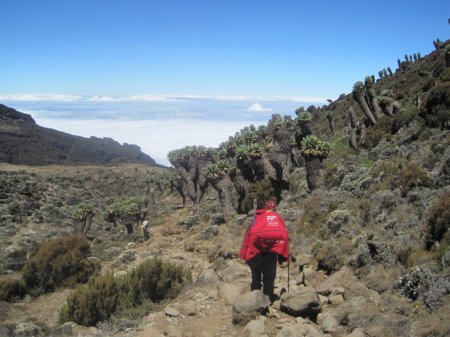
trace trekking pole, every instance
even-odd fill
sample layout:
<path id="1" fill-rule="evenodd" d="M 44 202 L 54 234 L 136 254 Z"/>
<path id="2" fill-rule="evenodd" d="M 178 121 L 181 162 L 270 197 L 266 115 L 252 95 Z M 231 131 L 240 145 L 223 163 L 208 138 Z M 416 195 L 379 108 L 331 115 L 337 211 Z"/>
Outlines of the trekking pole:
<path id="1" fill-rule="evenodd" d="M 290 255 L 288 258 L 288 263 L 287 267 L 288 273 L 288 278 L 287 289 L 289 293 L 290 288 L 289 290 L 290 276 Z"/>

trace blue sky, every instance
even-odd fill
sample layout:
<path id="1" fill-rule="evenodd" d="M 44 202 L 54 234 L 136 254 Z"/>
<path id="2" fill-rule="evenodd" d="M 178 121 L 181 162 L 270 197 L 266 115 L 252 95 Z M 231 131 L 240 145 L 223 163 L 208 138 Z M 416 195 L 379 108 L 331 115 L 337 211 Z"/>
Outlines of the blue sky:
<path id="1" fill-rule="evenodd" d="M 89 136 L 88 132 L 96 132 L 95 136 L 104 136 L 85 124 L 103 126 L 108 123 L 139 122 L 153 128 L 148 122 L 158 122 L 158 128 L 171 127 L 177 123 L 184 124 L 187 136 L 175 143 L 167 141 L 167 147 L 190 145 L 198 135 L 205 145 L 217 144 L 220 133 L 201 135 L 201 130 L 189 130 L 194 122 L 209 123 L 203 127 L 229 131 L 252 123 L 262 123 L 272 113 L 290 114 L 300 105 L 321 104 L 328 98 L 335 99 L 342 93 L 350 93 L 353 83 L 388 66 L 395 70 L 398 58 L 418 52 L 424 55 L 433 50 L 432 40 L 449 38 L 450 2 L 438 0 L 360 1 L 224 0 L 194 1 L 164 0 L 156 1 L 78 0 L 36 1 L 0 0 L 0 33 L 1 39 L 0 62 L 0 102 L 31 114 L 41 126 L 65 127 L 64 131 Z M 141 140 L 140 147 L 158 160 L 165 160 L 164 150 L 153 151 L 152 144 Z M 135 139 L 122 130 L 117 140 L 131 142 Z M 155 134 L 156 130 L 148 130 L 146 134 Z"/>

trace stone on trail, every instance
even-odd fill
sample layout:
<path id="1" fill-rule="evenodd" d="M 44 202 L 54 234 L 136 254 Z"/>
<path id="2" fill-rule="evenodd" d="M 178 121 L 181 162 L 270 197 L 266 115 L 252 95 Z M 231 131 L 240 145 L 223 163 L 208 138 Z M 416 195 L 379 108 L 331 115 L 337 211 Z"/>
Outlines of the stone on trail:
<path id="1" fill-rule="evenodd" d="M 237 286 L 233 284 L 229 283 L 222 283 L 218 285 L 218 288 L 219 296 L 224 299 L 225 303 L 228 305 L 232 305 L 236 299 L 236 298 L 240 296 L 241 292 L 241 289 Z"/>
<path id="2" fill-rule="evenodd" d="M 245 327 L 243 331 L 243 337 L 261 337 L 265 336 L 267 337 L 265 323 L 265 319 L 263 318 L 264 319 L 253 320 L 248 323 Z"/>
<path id="3" fill-rule="evenodd" d="M 195 285 L 202 285 L 219 282 L 220 281 L 219 277 L 214 269 L 207 269 L 203 271 L 202 271 L 195 283 Z"/>
<path id="4" fill-rule="evenodd" d="M 264 295 L 260 290 L 254 290 L 236 298 L 236 300 L 234 301 L 232 309 L 233 323 L 237 325 L 243 325 L 256 318 L 260 314 L 267 312 L 270 305 L 270 301 L 268 296 Z"/>
<path id="5" fill-rule="evenodd" d="M 319 299 L 318 295 L 314 289 L 310 287 L 304 287 L 306 288 L 301 288 L 283 295 L 281 299 L 281 305 L 280 309 L 284 312 L 295 317 L 301 316 L 310 318 L 314 321 L 321 309 L 321 303 Z"/>
<path id="6" fill-rule="evenodd" d="M 303 324 L 297 324 L 289 326 L 283 327 L 280 332 L 275 336 L 278 337 L 321 337 L 325 336 L 312 324 L 307 323 Z"/>

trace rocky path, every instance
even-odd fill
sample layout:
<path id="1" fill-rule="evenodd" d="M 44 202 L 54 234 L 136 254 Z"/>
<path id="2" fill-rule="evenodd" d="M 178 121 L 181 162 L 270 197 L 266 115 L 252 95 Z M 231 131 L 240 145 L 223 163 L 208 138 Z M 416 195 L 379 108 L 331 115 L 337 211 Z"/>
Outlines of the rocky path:
<path id="1" fill-rule="evenodd" d="M 233 324 L 232 306 L 235 299 L 249 291 L 250 273 L 248 268 L 242 261 L 234 259 L 227 260 L 220 270 L 215 271 L 213 264 L 209 262 L 206 253 L 186 251 L 184 240 L 186 232 L 179 227 L 174 219 L 181 218 L 175 214 L 164 226 L 152 228 L 150 240 L 137 248 L 141 260 L 162 246 L 164 252 L 161 257 L 168 260 L 180 262 L 192 270 L 193 284 L 163 310 L 149 315 L 145 318 L 137 336 L 146 337 L 156 336 L 217 337 L 244 336 L 244 326 Z M 268 317 L 264 319 L 266 332 L 272 331 L 269 336 L 275 336 L 281 322 L 296 321 L 279 311 L 279 302 L 272 307 Z M 282 286 L 287 287 L 287 268 L 279 268 L 276 282 L 278 286 L 277 291 L 279 294 Z M 291 276 L 291 285 L 295 287 L 295 276 L 299 274 L 294 272 Z M 135 335 L 133 331 L 129 336 Z"/>

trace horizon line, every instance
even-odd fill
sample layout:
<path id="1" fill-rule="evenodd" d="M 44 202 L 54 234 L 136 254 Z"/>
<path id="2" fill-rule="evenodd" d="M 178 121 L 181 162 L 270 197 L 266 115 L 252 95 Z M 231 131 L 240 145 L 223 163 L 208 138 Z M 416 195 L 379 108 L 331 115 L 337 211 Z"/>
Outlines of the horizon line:
<path id="1" fill-rule="evenodd" d="M 98 103 L 112 103 L 135 102 L 149 102 L 185 100 L 203 100 L 226 101 L 259 101 L 268 102 L 285 101 L 305 103 L 326 103 L 327 99 L 322 97 L 294 96 L 256 96 L 234 95 L 209 95 L 187 94 L 127 94 L 95 95 L 96 94 L 82 95 L 61 94 L 49 93 L 22 93 L 4 94 L 0 93 L 0 101 L 23 102 L 68 102 L 76 102 L 80 101 Z"/>

